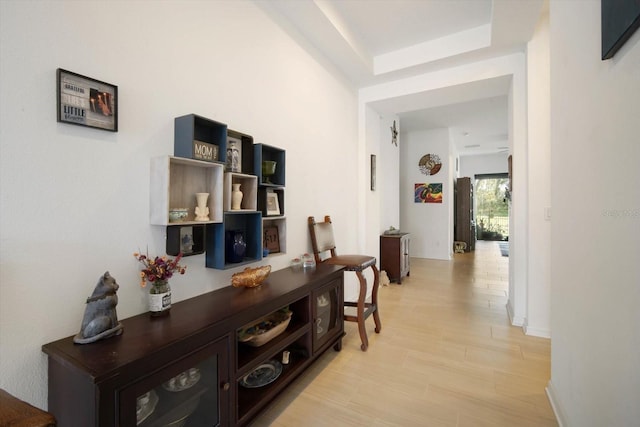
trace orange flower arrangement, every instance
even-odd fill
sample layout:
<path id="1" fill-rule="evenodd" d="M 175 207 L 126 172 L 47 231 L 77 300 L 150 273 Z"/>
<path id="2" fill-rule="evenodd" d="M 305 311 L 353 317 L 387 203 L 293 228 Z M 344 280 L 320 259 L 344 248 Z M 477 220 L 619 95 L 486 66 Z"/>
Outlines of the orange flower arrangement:
<path id="1" fill-rule="evenodd" d="M 137 253 L 133 253 L 134 257 L 145 266 L 140 273 L 140 286 L 145 287 L 147 281 L 153 285 L 158 281 L 166 281 L 174 275 L 174 273 L 185 274 L 186 266 L 182 266 L 178 263 L 182 257 L 182 252 L 173 260 L 165 256 L 152 258 L 147 255 Z"/>

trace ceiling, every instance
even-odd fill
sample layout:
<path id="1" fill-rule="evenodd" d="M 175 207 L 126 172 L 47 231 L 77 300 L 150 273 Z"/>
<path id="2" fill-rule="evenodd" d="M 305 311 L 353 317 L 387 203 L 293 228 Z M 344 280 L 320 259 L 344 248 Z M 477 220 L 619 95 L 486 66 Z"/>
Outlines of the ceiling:
<path id="1" fill-rule="evenodd" d="M 369 86 L 455 66 L 460 64 L 504 55 L 524 50 L 542 10 L 543 0 L 257 0 L 258 4 L 278 23 L 323 63 L 338 70 L 358 88 Z M 508 144 L 508 94 L 510 83 L 509 78 L 500 78 L 430 92 L 425 95 L 412 95 L 375 103 L 371 106 L 382 115 L 398 115 L 401 132 L 408 132 L 447 127 L 460 154 L 467 155 L 494 153 L 507 150 Z"/>

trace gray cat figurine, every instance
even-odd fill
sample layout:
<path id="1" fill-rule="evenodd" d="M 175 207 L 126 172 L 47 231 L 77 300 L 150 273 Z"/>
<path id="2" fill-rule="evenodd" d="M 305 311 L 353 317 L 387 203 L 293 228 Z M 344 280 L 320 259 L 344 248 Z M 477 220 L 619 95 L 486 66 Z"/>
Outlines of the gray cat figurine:
<path id="1" fill-rule="evenodd" d="M 86 301 L 86 307 L 80 331 L 73 339 L 74 343 L 79 344 L 85 344 L 94 342 L 101 339 L 121 334 L 123 331 L 123 324 L 117 320 L 116 306 L 119 300 L 116 294 L 119 287 L 114 278 L 106 271 L 96 285 L 92 295 Z"/>

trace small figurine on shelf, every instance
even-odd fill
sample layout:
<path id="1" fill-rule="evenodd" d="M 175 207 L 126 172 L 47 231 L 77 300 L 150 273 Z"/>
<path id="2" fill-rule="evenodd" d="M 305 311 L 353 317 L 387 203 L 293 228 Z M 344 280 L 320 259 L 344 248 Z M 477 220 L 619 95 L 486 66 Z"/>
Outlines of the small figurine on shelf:
<path id="1" fill-rule="evenodd" d="M 228 138 L 229 145 L 227 149 L 227 171 L 230 172 L 241 173 L 241 168 L 240 159 L 241 157 L 239 145 L 242 143 L 240 141 L 232 138 Z"/>
<path id="2" fill-rule="evenodd" d="M 209 209 L 207 206 L 207 201 L 210 193 L 196 193 L 197 205 L 195 209 L 195 217 L 196 221 L 209 221 Z"/>

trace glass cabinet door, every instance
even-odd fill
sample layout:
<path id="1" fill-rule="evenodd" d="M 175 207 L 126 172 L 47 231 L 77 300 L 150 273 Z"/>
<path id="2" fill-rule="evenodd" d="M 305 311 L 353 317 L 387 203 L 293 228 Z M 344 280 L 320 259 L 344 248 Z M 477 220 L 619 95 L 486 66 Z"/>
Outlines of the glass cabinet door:
<path id="1" fill-rule="evenodd" d="M 410 240 L 408 235 L 401 237 L 401 278 L 410 271 L 410 250 L 409 246 L 410 244 Z"/>
<path id="2" fill-rule="evenodd" d="M 313 335 L 313 348 L 315 352 L 318 349 L 327 341 L 337 333 L 342 331 L 343 302 L 341 280 L 335 280 L 313 293 L 313 323 L 312 327 Z"/>
<path id="3" fill-rule="evenodd" d="M 154 427 L 165 426 L 177 427 L 186 426 L 217 426 L 224 425 L 228 411 L 229 391 L 227 351 L 228 340 L 225 338 L 185 357 L 126 388 L 120 394 L 120 426 Z"/>

